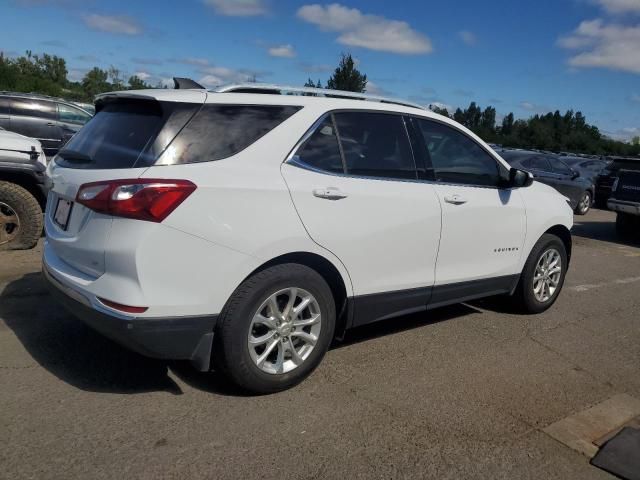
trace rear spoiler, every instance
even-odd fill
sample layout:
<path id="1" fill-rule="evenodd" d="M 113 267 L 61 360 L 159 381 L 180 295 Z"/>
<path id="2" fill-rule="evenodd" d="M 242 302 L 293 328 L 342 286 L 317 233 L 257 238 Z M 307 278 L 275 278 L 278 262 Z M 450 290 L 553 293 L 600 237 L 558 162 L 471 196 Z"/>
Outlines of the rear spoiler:
<path id="1" fill-rule="evenodd" d="M 174 89 L 204 89 L 206 88 L 189 78 L 173 77 L 174 85 Z"/>

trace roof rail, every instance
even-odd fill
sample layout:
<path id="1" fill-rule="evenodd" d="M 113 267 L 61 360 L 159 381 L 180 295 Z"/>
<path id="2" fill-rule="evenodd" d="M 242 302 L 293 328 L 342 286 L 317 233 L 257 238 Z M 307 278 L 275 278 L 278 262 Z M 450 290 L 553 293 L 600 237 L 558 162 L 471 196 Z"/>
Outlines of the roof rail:
<path id="1" fill-rule="evenodd" d="M 398 105 L 426 110 L 427 108 L 418 104 L 398 99 L 360 93 L 328 89 L 304 87 L 295 87 L 273 84 L 249 83 L 240 83 L 222 86 L 210 91 L 217 93 L 245 93 L 268 94 L 293 94 L 311 96 L 322 96 L 331 98 L 354 99 L 371 101 Z"/>

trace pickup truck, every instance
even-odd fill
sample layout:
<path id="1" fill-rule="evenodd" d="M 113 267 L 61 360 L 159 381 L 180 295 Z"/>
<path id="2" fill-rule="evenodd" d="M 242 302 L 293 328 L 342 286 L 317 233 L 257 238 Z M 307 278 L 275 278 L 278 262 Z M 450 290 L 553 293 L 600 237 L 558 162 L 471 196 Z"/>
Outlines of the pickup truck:
<path id="1" fill-rule="evenodd" d="M 632 158 L 619 158 L 613 161 L 616 173 L 613 183 L 611 193 L 607 203 L 608 208 L 613 211 L 617 212 L 617 216 L 616 225 L 618 233 L 622 235 L 640 235 L 640 158 L 636 159 Z"/>
<path id="2" fill-rule="evenodd" d="M 46 157 L 42 147 L 38 140 L 5 130 L 0 127 L 0 250 L 12 250 L 33 248 L 42 234 L 43 216 L 47 193 L 46 166 Z"/>

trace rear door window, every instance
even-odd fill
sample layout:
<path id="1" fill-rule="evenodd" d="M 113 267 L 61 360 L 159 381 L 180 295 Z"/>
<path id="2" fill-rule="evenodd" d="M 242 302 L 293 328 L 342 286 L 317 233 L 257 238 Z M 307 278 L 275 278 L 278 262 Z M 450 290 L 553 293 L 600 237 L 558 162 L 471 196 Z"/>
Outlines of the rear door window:
<path id="1" fill-rule="evenodd" d="M 344 169 L 335 128 L 331 117 L 328 115 L 304 144 L 300 148 L 297 152 L 297 161 L 314 168 L 320 170 L 333 173 L 344 173 Z"/>
<path id="2" fill-rule="evenodd" d="M 358 112 L 340 112 L 335 114 L 335 120 L 345 160 L 347 173 L 351 175 L 393 179 L 417 179 L 416 168 L 403 118 L 399 115 L 384 113 Z"/>
<path id="3" fill-rule="evenodd" d="M 0 115 L 8 115 L 9 113 L 9 102 L 7 98 L 5 97 L 0 97 Z"/>

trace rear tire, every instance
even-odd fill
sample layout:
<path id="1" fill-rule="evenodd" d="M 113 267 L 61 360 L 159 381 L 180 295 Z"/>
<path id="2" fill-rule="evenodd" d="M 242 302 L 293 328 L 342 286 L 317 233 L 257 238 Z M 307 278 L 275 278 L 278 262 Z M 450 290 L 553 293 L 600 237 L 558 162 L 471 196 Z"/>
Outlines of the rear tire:
<path id="1" fill-rule="evenodd" d="M 581 197 L 574 211 L 575 214 L 580 215 L 586 215 L 590 209 L 592 204 L 592 195 L 589 191 L 585 191 Z"/>
<path id="2" fill-rule="evenodd" d="M 37 200 L 29 191 L 18 185 L 8 182 L 0 181 L 0 250 L 17 250 L 33 248 L 37 243 L 42 233 L 43 223 L 41 208 Z"/>
<path id="3" fill-rule="evenodd" d="M 544 234 L 534 246 L 525 264 L 520 280 L 513 297 L 517 307 L 527 313 L 541 313 L 551 307 L 555 302 L 563 286 L 568 264 L 567 253 L 564 244 L 559 237 L 551 234 Z M 560 270 L 556 274 L 555 269 L 559 266 Z M 547 259 L 552 260 L 545 265 Z"/>
<path id="4" fill-rule="evenodd" d="M 290 388 L 305 379 L 319 364 L 328 349 L 333 337 L 335 325 L 335 305 L 331 290 L 324 279 L 314 270 L 301 264 L 283 264 L 267 268 L 251 276 L 238 287 L 226 304 L 217 322 L 214 338 L 213 368 L 222 372 L 234 383 L 246 391 L 259 394 L 272 393 Z"/>

